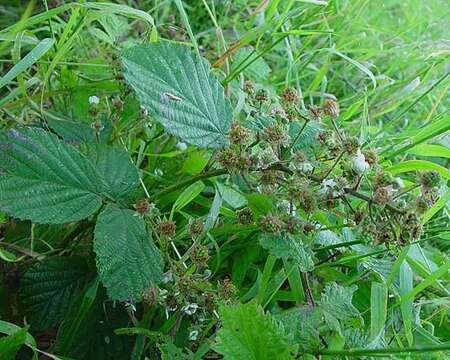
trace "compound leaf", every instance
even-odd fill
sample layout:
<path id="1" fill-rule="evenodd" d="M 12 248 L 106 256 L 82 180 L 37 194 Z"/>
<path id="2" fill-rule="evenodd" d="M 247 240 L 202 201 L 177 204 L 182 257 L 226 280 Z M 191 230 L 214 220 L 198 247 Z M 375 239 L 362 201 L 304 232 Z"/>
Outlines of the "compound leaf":
<path id="1" fill-rule="evenodd" d="M 97 221 L 94 240 L 94 250 L 96 254 L 96 261 L 100 279 L 107 289 L 109 295 L 113 300 L 126 301 L 132 299 L 140 299 L 144 290 L 156 285 L 162 278 L 163 260 L 151 237 L 147 232 L 143 219 L 136 216 L 133 211 L 119 208 L 109 204 L 99 215 Z"/>
<path id="2" fill-rule="evenodd" d="M 226 136 L 231 125 L 232 111 L 229 100 L 225 97 L 223 88 L 211 72 L 206 60 L 201 59 L 186 46 L 167 42 L 159 42 L 134 47 L 125 52 L 122 57 L 125 68 L 125 77 L 136 92 L 141 103 L 156 119 L 162 123 L 167 131 L 187 142 L 202 147 L 219 147 L 228 144 Z"/>

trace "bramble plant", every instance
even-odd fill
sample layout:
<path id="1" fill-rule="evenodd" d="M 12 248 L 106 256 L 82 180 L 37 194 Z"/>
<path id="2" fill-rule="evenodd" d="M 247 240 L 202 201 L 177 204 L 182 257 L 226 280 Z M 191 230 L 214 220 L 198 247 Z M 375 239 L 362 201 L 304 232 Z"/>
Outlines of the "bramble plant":
<path id="1" fill-rule="evenodd" d="M 35 9 L 32 1 L 20 20 L 0 31 L 3 72 L 0 85 L 2 107 L 0 141 L 0 256 L 1 262 L 0 359 L 106 359 L 294 359 L 396 357 L 439 359 L 449 356 L 449 214 L 449 120 L 444 101 L 448 85 L 444 52 L 430 50 L 424 66 L 416 49 L 409 49 L 410 65 L 401 55 L 391 66 L 385 62 L 402 48 L 386 42 L 386 49 L 358 59 L 360 24 L 344 25 L 358 13 L 381 23 L 391 27 L 397 22 L 364 1 L 318 1 L 222 2 L 218 1 L 176 2 L 126 5 L 101 2 L 43 2 L 43 9 Z M 370 33 L 366 42 L 375 48 L 384 40 Z M 386 3 L 398 10 L 395 0 Z"/>

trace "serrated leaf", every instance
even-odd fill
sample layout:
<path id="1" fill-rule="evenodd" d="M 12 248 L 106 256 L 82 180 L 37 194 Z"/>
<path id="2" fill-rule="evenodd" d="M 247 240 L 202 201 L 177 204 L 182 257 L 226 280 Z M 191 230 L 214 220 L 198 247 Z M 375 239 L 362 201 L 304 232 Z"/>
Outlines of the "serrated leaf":
<path id="1" fill-rule="evenodd" d="M 321 305 L 325 311 L 339 319 L 346 319 L 351 317 L 355 317 L 360 315 L 358 310 L 353 306 L 352 301 L 353 295 L 357 288 L 356 286 L 346 287 L 341 286 L 333 282 L 334 283 L 327 284 L 323 292 L 321 300 Z"/>
<path id="2" fill-rule="evenodd" d="M 131 161 L 128 153 L 122 149 L 104 145 L 97 145 L 89 147 L 89 157 L 102 178 L 106 186 L 104 191 L 115 199 L 119 199 L 122 198 L 131 192 L 139 183 L 139 174 L 136 168 Z"/>
<path id="3" fill-rule="evenodd" d="M 289 342 L 289 338 L 280 324 L 269 314 L 265 314 L 262 308 L 254 302 L 245 304 L 241 304 L 230 306 L 222 306 L 219 311 L 220 318 L 222 322 L 222 326 L 217 335 L 217 342 L 214 348 L 218 353 L 223 355 L 225 360 L 288 360 L 293 358 L 296 353 L 296 348 Z"/>
<path id="4" fill-rule="evenodd" d="M 94 245 L 97 267 L 100 279 L 107 289 L 109 296 L 115 300 L 126 301 L 132 299 L 136 300 L 141 298 L 144 290 L 156 286 L 162 276 L 163 260 L 151 237 L 147 232 L 143 219 L 135 215 L 133 211 L 125 209 L 119 209 L 113 205 L 109 205 L 99 214 L 95 230 Z"/>
<path id="5" fill-rule="evenodd" d="M 40 129 L 22 128 L 18 130 L 13 129 L 0 135 L 0 158 L 2 162 L 3 174 L 0 178 L 0 208 L 13 216 L 23 219 L 28 219 L 38 223 L 49 223 L 53 224 L 77 221 L 89 216 L 99 209 L 103 198 L 118 200 L 133 190 L 139 180 L 137 171 L 125 152 L 105 145 L 94 146 L 95 151 L 91 151 L 90 159 L 74 147 L 61 140 L 55 135 Z"/>
<path id="6" fill-rule="evenodd" d="M 0 208 L 13 216 L 23 219 L 28 219 L 38 223 L 60 223 L 80 220 L 94 213 L 101 206 L 101 197 L 98 193 L 98 173 L 91 163 L 73 147 L 60 141 L 56 136 L 40 129 L 23 128 L 19 130 L 12 129 L 0 138 L 0 157 L 5 175 L 0 176 Z"/>
<path id="7" fill-rule="evenodd" d="M 187 142 L 202 147 L 219 147 L 228 144 L 226 136 L 231 125 L 232 111 L 229 100 L 225 97 L 223 88 L 218 81 L 212 74 L 206 61 L 201 59 L 186 46 L 167 42 L 160 42 L 133 47 L 125 52 L 122 57 L 125 68 L 125 77 L 136 92 L 141 103 L 156 119 L 162 123 L 167 131 Z"/>
<path id="8" fill-rule="evenodd" d="M 281 258 L 292 259 L 296 262 L 301 272 L 310 271 L 314 268 L 314 263 L 312 257 L 312 251 L 305 245 L 300 237 L 287 234 L 278 235 L 272 234 L 263 234 L 260 238 L 260 245 L 269 251 L 269 253 L 276 257 Z"/>
<path id="9" fill-rule="evenodd" d="M 21 305 L 22 305 L 28 320 L 31 323 L 34 330 L 46 330 L 57 326 L 62 320 L 73 297 L 80 293 L 87 283 L 93 276 L 93 270 L 84 258 L 80 257 L 58 257 L 46 260 L 29 269 L 23 276 L 19 293 Z"/>
<path id="10" fill-rule="evenodd" d="M 319 308 L 310 306 L 301 306 L 281 312 L 274 317 L 282 323 L 287 333 L 291 334 L 295 343 L 299 344 L 301 351 L 312 351 L 318 349 L 321 344 L 319 336 L 319 327 L 323 321 L 320 310 Z"/>

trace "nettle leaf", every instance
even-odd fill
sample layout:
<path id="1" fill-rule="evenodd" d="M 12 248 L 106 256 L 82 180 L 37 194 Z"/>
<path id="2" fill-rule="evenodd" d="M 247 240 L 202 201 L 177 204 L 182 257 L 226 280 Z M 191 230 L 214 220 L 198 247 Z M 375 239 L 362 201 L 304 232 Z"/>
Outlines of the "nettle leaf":
<path id="1" fill-rule="evenodd" d="M 93 267 L 82 257 L 59 257 L 46 260 L 29 269 L 24 275 L 21 281 L 20 293 L 20 301 L 29 322 L 31 323 L 34 330 L 46 330 L 57 326 L 62 320 L 66 312 L 73 297 L 80 293 L 95 273 Z"/>
<path id="2" fill-rule="evenodd" d="M 129 193 L 136 187 L 139 178 L 137 170 L 131 162 L 126 153 L 114 148 L 104 145 L 95 147 L 90 159 L 73 146 L 68 144 L 53 134 L 41 129 L 31 128 L 22 128 L 18 130 L 13 129 L 0 135 L 0 154 L 3 175 L 0 175 L 0 208 L 15 217 L 31 220 L 36 223 L 48 223 L 53 224 L 77 221 L 90 216 L 100 208 L 103 198 L 117 200 Z"/>
<path id="3" fill-rule="evenodd" d="M 218 147 L 228 144 L 226 136 L 231 125 L 232 111 L 229 100 L 225 97 L 223 88 L 211 71 L 206 60 L 199 58 L 188 46 L 161 41 L 157 43 L 136 46 L 125 52 L 122 57 L 125 68 L 125 77 L 136 92 L 141 103 L 156 119 L 162 123 L 167 131 L 187 142 L 202 147 Z"/>
<path id="4" fill-rule="evenodd" d="M 260 238 L 260 245 L 264 248 L 268 250 L 270 254 L 279 258 L 293 259 L 299 267 L 300 271 L 310 271 L 314 269 L 313 255 L 311 249 L 303 243 L 302 239 L 298 236 L 294 236 L 289 234 L 282 234 L 278 235 L 274 234 L 262 234 Z"/>
<path id="5" fill-rule="evenodd" d="M 213 349 L 223 355 L 225 360 L 285 360 L 292 359 L 296 352 L 296 347 L 291 344 L 289 336 L 285 332 L 283 327 L 269 314 L 265 314 L 262 308 L 254 302 L 249 302 L 251 303 L 226 306 L 222 306 L 219 310 L 220 318 L 222 322 L 222 326 L 217 335 L 217 342 Z"/>
<path id="6" fill-rule="evenodd" d="M 0 157 L 5 175 L 0 176 L 0 208 L 13 216 L 23 219 L 28 219 L 38 223 L 59 223 L 75 221 L 85 218 L 99 209 L 102 201 L 101 197 L 98 193 L 98 173 L 90 161 L 73 147 L 63 142 L 56 136 L 40 129 L 23 128 L 19 130 L 12 129 L 0 138 Z"/>
<path id="7" fill-rule="evenodd" d="M 162 277 L 163 261 L 160 253 L 154 244 L 142 218 L 136 216 L 134 211 L 118 208 L 113 205 L 109 205 L 99 214 L 95 230 L 94 245 L 97 267 L 100 279 L 107 289 L 109 295 L 113 300 L 126 301 L 132 299 L 136 300 L 141 298 L 143 291 L 156 285 Z"/>

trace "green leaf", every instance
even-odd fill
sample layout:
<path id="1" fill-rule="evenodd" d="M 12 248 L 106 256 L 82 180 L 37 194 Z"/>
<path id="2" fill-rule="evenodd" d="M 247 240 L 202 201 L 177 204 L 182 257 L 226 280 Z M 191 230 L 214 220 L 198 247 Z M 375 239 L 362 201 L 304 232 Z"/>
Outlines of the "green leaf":
<path id="1" fill-rule="evenodd" d="M 243 195 L 238 191 L 232 187 L 230 186 L 225 185 L 221 183 L 217 182 L 216 185 L 217 185 L 217 189 L 220 193 L 224 201 L 230 205 L 233 209 L 239 208 L 244 206 L 247 205 L 247 200 L 244 195 Z"/>
<path id="2" fill-rule="evenodd" d="M 167 131 L 187 142 L 202 147 L 219 147 L 228 144 L 226 136 L 231 125 L 232 111 L 229 100 L 225 98 L 223 88 L 209 70 L 209 66 L 205 60 L 201 59 L 186 46 L 167 42 L 160 42 L 133 47 L 125 52 L 122 57 L 125 68 L 125 77 L 136 92 L 141 102 L 156 119 L 162 123 Z"/>
<path id="3" fill-rule="evenodd" d="M 139 175 L 138 171 L 131 161 L 128 153 L 124 150 L 116 147 L 112 147 L 98 144 L 89 148 L 89 157 L 100 174 L 106 186 L 104 192 L 116 199 L 120 199 L 133 191 L 139 183 Z"/>
<path id="4" fill-rule="evenodd" d="M 201 181 L 197 181 L 189 186 L 179 195 L 177 199 L 173 205 L 171 213 L 172 214 L 175 212 L 180 210 L 186 206 L 194 199 L 204 190 L 205 186 L 203 182 Z"/>
<path id="5" fill-rule="evenodd" d="M 436 144 L 421 144 L 414 147 L 407 151 L 408 154 L 411 154 L 419 156 L 430 157 L 439 157 L 450 158 L 450 149 L 444 146 Z"/>
<path id="6" fill-rule="evenodd" d="M 302 272 L 311 271 L 314 267 L 314 263 L 312 257 L 312 251 L 305 245 L 300 237 L 287 234 L 280 235 L 268 234 L 263 234 L 260 238 L 260 245 L 264 248 L 268 250 L 270 254 L 279 258 L 293 259 Z"/>
<path id="7" fill-rule="evenodd" d="M 321 302 L 322 306 L 325 311 L 339 319 L 347 319 L 347 318 L 359 316 L 359 311 L 353 306 L 352 301 L 353 295 L 357 288 L 356 286 L 346 287 L 341 286 L 336 283 L 327 284 L 322 295 Z"/>
<path id="8" fill-rule="evenodd" d="M 28 219 L 38 223 L 61 223 L 75 221 L 85 218 L 98 210 L 101 204 L 101 197 L 98 193 L 98 174 L 95 168 L 87 158 L 81 154 L 73 147 L 61 141 L 54 135 L 39 129 L 24 128 L 19 131 L 13 129 L 0 137 L 0 157 L 3 161 L 2 166 L 6 172 L 5 176 L 0 176 L 0 208 L 13 216 L 23 219 Z"/>
<path id="9" fill-rule="evenodd" d="M 0 89 L 6 85 L 16 77 L 29 68 L 40 58 L 52 47 L 54 43 L 54 39 L 49 38 L 44 39 L 34 48 L 22 59 L 9 70 L 0 80 Z"/>
<path id="10" fill-rule="evenodd" d="M 109 147 L 98 145 L 91 156 L 91 160 L 74 147 L 61 140 L 55 135 L 40 129 L 22 128 L 18 130 L 13 129 L 6 133 L 0 135 L 0 157 L 5 175 L 0 176 L 0 208 L 13 216 L 23 219 L 28 219 L 38 223 L 61 223 L 77 221 L 89 216 L 99 209 L 104 198 L 117 200 L 127 194 L 138 184 L 138 173 L 125 152 Z"/>
<path id="11" fill-rule="evenodd" d="M 27 333 L 26 328 L 22 328 L 13 334 L 2 338 L 0 338 L 0 359 L 14 359 L 17 353 L 26 341 Z"/>
<path id="12" fill-rule="evenodd" d="M 408 160 L 394 165 L 386 169 L 386 170 L 395 175 L 396 174 L 413 171 L 422 170 L 434 170 L 440 173 L 441 176 L 450 181 L 450 170 L 442 166 L 432 162 L 424 160 Z"/>
<path id="13" fill-rule="evenodd" d="M 371 289 L 371 300 L 370 309 L 371 313 L 370 336 L 371 340 L 377 339 L 383 332 L 386 320 L 387 314 L 387 288 L 385 283 L 372 282 Z"/>
<path id="14" fill-rule="evenodd" d="M 448 275 L 450 268 L 450 262 L 448 261 L 442 265 L 435 271 L 425 278 L 417 285 L 413 289 L 402 295 L 398 304 L 401 304 L 411 299 L 414 299 L 415 296 L 426 288 L 436 283 L 439 279 L 445 275 Z"/>
<path id="15" fill-rule="evenodd" d="M 296 353 L 295 347 L 288 342 L 289 338 L 280 324 L 269 314 L 265 314 L 262 308 L 252 301 L 251 303 L 229 306 L 222 306 L 219 311 L 220 318 L 222 322 L 222 326 L 217 335 L 217 343 L 214 347 L 215 351 L 223 355 L 225 360 L 288 360 L 293 358 Z"/>
<path id="16" fill-rule="evenodd" d="M 402 303 L 400 307 L 401 312 L 406 336 L 409 346 L 412 346 L 414 341 L 412 332 L 413 314 L 413 298 L 410 299 Z M 402 262 L 400 269 L 399 284 L 399 295 L 402 296 L 410 292 L 413 288 L 413 272 L 411 268 L 407 262 Z"/>
<path id="17" fill-rule="evenodd" d="M 129 323 L 129 318 L 127 313 L 122 305 L 106 300 L 104 288 L 95 289 L 95 284 L 85 295 L 75 299 L 71 305 L 68 315 L 58 331 L 54 352 L 70 357 L 72 359 L 88 360 L 111 359 L 130 359 L 130 355 L 133 347 L 133 338 L 114 334 L 115 329 L 126 327 Z M 76 317 L 80 314 L 80 309 L 85 302 L 87 296 L 89 305 L 81 320 Z M 78 323 L 74 329 L 72 323 Z M 68 343 L 66 338 L 70 338 Z"/>
<path id="18" fill-rule="evenodd" d="M 46 330 L 57 326 L 62 320 L 73 297 L 80 293 L 94 273 L 84 257 L 54 257 L 39 263 L 28 270 L 24 275 L 21 281 L 20 293 L 20 301 L 28 321 L 30 322 L 34 330 Z"/>
<path id="19" fill-rule="evenodd" d="M 72 348 L 74 340 L 73 334 L 77 334 L 85 321 L 96 298 L 99 285 L 98 277 L 96 278 L 83 294 L 78 297 L 71 300 L 71 302 L 68 313 L 58 330 L 57 339 L 57 351 L 63 353 L 67 353 Z"/>
<path id="20" fill-rule="evenodd" d="M 94 247 L 98 271 L 100 279 L 107 289 L 109 296 L 115 300 L 126 301 L 131 299 L 138 300 L 146 289 L 156 286 L 162 277 L 163 263 L 162 257 L 153 242 L 151 236 L 147 233 L 144 220 L 132 211 L 118 208 L 113 205 L 109 205 L 99 214 L 95 228 Z"/>
<path id="21" fill-rule="evenodd" d="M 299 344 L 301 351 L 312 351 L 318 349 L 321 344 L 319 336 L 319 326 L 323 322 L 321 312 L 319 308 L 310 306 L 301 306 L 281 312 L 274 317 L 282 323 L 287 333 L 292 335 L 295 343 Z"/>

